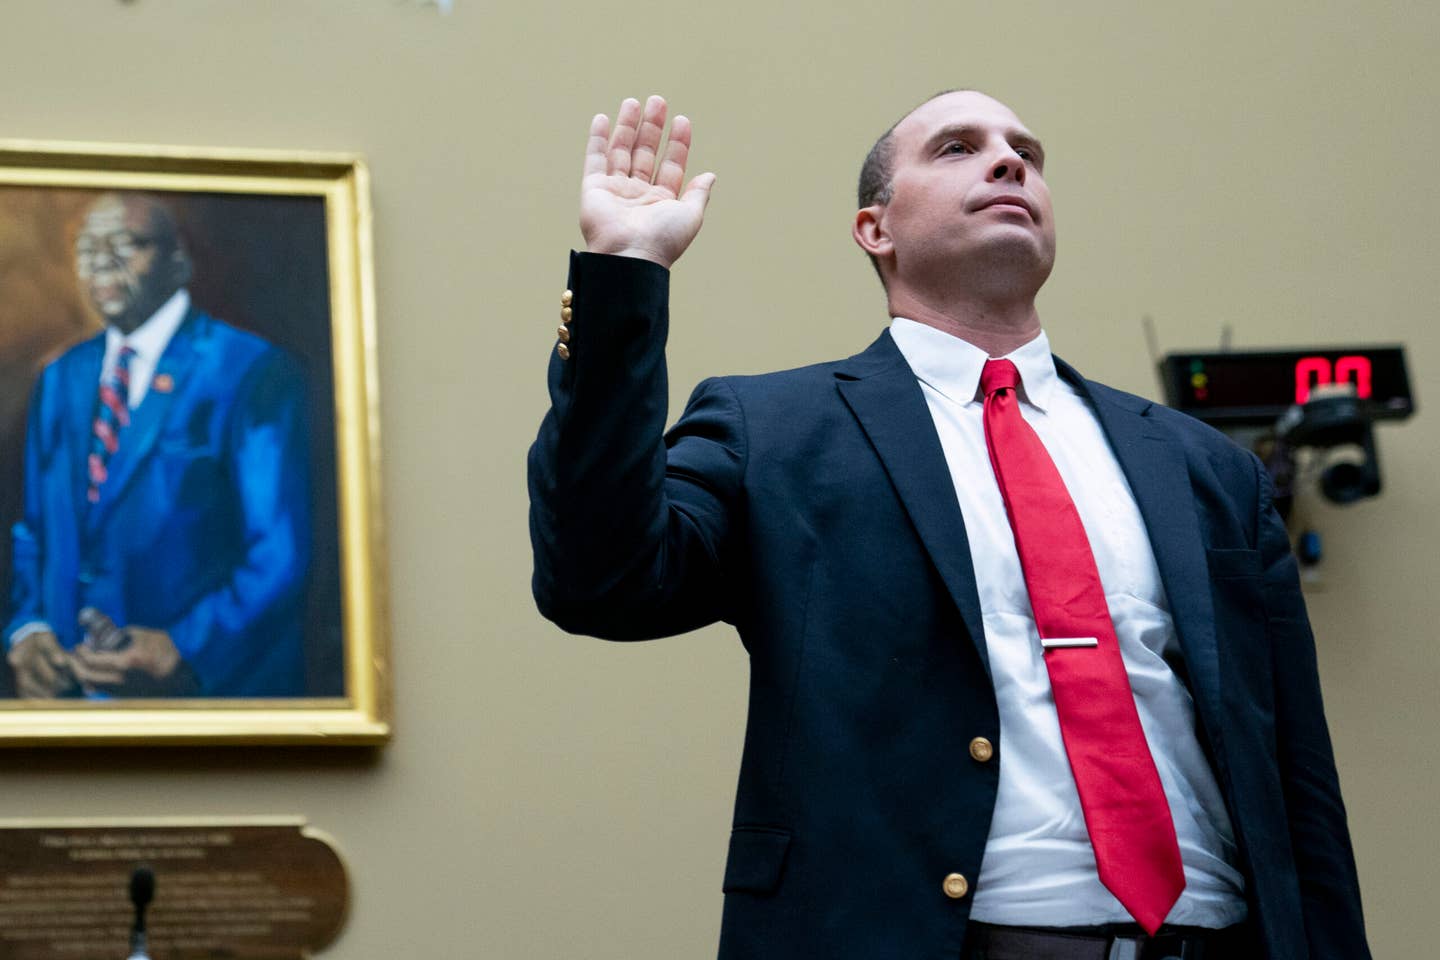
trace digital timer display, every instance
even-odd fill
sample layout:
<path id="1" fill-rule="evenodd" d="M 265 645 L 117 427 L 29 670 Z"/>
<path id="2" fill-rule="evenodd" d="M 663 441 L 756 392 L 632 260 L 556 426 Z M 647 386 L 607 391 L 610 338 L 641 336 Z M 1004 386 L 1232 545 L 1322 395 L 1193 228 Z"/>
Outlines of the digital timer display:
<path id="1" fill-rule="evenodd" d="M 1236 425 L 1273 423 L 1289 406 L 1306 403 L 1316 388 L 1331 384 L 1351 383 L 1358 397 L 1365 401 L 1375 419 L 1402 419 L 1415 411 L 1402 346 L 1384 346 L 1276 351 L 1172 354 L 1163 359 L 1161 369 L 1167 404 L 1210 423 Z"/>

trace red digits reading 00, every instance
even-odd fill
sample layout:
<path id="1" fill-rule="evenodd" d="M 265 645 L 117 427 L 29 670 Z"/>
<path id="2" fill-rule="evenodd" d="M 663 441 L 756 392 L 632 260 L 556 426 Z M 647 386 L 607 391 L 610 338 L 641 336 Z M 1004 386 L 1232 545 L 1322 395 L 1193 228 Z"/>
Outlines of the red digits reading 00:
<path id="1" fill-rule="evenodd" d="M 1371 364 L 1368 358 L 1358 355 L 1339 357 L 1333 364 L 1326 358 L 1315 356 L 1302 358 L 1295 364 L 1295 404 L 1303 404 L 1307 402 L 1314 387 L 1335 382 L 1354 381 L 1359 399 L 1368 399 L 1372 392 Z"/>

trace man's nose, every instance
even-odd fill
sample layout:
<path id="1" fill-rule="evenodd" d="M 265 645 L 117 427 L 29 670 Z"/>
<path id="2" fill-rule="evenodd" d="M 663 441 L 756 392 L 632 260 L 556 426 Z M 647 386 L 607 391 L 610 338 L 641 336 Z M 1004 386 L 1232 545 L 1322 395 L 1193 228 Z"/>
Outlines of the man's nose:
<path id="1" fill-rule="evenodd" d="M 1004 153 L 992 162 L 988 179 L 993 182 L 1009 180 L 1021 185 L 1025 183 L 1027 172 L 1026 165 L 1021 157 L 1012 150 L 1006 149 Z"/>

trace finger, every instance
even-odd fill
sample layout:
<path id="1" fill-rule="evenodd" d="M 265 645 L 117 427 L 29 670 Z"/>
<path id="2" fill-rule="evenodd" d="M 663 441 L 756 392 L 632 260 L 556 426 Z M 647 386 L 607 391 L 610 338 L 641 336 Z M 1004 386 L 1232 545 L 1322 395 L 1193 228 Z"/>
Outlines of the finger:
<path id="1" fill-rule="evenodd" d="M 655 171 L 656 157 L 664 127 L 667 108 L 665 100 L 659 96 L 650 96 L 644 106 L 643 117 L 637 135 L 636 145 L 632 153 L 632 176 L 650 183 Z"/>
<path id="2" fill-rule="evenodd" d="M 608 173 L 624 176 L 630 175 L 632 150 L 637 136 L 637 129 L 640 118 L 641 108 L 639 101 L 633 98 L 627 98 L 622 103 L 616 117 L 613 139 L 609 150 Z"/>
<path id="3" fill-rule="evenodd" d="M 590 124 L 583 168 L 583 176 L 602 175 L 606 173 L 606 152 L 609 140 L 610 124 L 609 117 L 602 113 L 595 115 Z"/>
<path id="4" fill-rule="evenodd" d="M 22 674 L 16 674 L 18 696 L 23 699 L 50 699 L 54 697 L 55 686 L 44 684 L 27 672 Z"/>
<path id="5" fill-rule="evenodd" d="M 135 656 L 134 652 L 130 650 L 116 652 L 96 650 L 88 645 L 83 644 L 72 649 L 71 668 L 84 668 L 91 671 L 98 670 L 123 670 L 129 667 Z"/>
<path id="6" fill-rule="evenodd" d="M 678 196 L 682 187 L 692 136 L 692 126 L 688 118 L 683 115 L 677 115 L 672 123 L 663 161 L 655 181 L 656 185 L 661 186 Z"/>
<path id="7" fill-rule="evenodd" d="M 62 676 L 68 673 L 70 657 L 66 650 L 62 648 L 53 633 L 47 633 L 36 635 L 37 660 L 43 660 L 56 669 L 57 676 Z"/>
<path id="8" fill-rule="evenodd" d="M 28 682 L 29 686 L 40 692 L 31 696 L 50 696 L 52 691 L 58 688 L 60 677 L 55 668 L 43 657 L 31 657 L 17 678 Z"/>
<path id="9" fill-rule="evenodd" d="M 115 661 L 118 655 L 90 652 L 76 647 L 76 655 L 72 665 L 73 674 L 85 686 L 99 686 L 119 684 L 124 680 L 125 670 Z"/>
<path id="10" fill-rule="evenodd" d="M 696 208 L 697 212 L 702 214 L 708 205 L 710 194 L 716 179 L 714 173 L 704 173 L 693 178 L 680 199 L 684 203 Z"/>

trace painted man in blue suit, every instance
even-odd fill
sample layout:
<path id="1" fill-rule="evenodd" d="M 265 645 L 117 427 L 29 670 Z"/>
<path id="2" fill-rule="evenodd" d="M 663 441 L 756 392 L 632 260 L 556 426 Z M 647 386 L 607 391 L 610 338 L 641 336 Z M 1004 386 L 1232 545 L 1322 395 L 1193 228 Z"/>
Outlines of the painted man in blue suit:
<path id="1" fill-rule="evenodd" d="M 154 696 L 268 697 L 304 695 L 302 628 L 311 534 L 304 378 L 295 359 L 268 342 L 209 317 L 190 301 L 191 259 L 171 215 L 157 198 L 128 193 L 104 195 L 89 208 L 76 242 L 78 278 L 106 324 L 105 332 L 72 348 L 44 369 L 34 392 L 28 418 L 23 519 L 14 527 L 14 604 L 4 636 L 19 695 L 26 698 Z"/>
<path id="2" fill-rule="evenodd" d="M 1289 543 L 1262 464 L 1204 424 L 1086 379 L 1051 354 L 1034 302 L 1056 255 L 1054 221 L 1041 144 L 1008 107 L 976 91 L 951 91 L 925 101 L 878 140 L 863 166 L 852 234 L 885 284 L 892 323 L 868 349 L 846 360 L 756 377 L 722 377 L 700 384 L 676 425 L 664 436 L 669 269 L 698 232 L 714 176 L 685 177 L 691 125 L 677 116 L 663 152 L 664 100 L 625 101 L 615 122 L 595 117 L 586 154 L 580 222 L 590 252 L 573 255 L 549 383 L 552 403 L 529 459 L 535 595 L 542 613 L 567 630 L 618 640 L 650 639 L 724 620 L 737 628 L 751 661 L 749 715 L 724 882 L 721 959 L 916 960 L 1363 960 L 1368 957 L 1356 871 L 1320 694 L 1316 655 Z M 1038 630 L 1060 612 L 1102 636 Z M 1114 669 L 1075 676 L 1102 653 Z"/>

